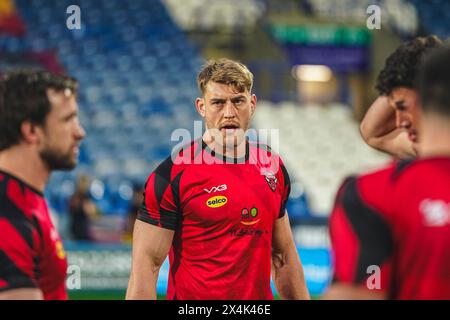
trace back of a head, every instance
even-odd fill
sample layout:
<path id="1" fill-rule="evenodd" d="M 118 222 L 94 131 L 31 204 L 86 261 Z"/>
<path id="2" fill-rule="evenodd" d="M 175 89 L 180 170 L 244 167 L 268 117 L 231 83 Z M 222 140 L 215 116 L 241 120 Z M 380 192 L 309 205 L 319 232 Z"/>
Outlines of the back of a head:
<path id="1" fill-rule="evenodd" d="M 420 63 L 424 55 L 431 50 L 443 46 L 443 42 L 436 36 L 429 36 L 425 37 L 418 37 L 399 46 L 386 60 L 385 66 L 378 76 L 376 87 L 380 95 L 390 95 L 395 88 L 404 87 L 414 89 Z"/>
<path id="2" fill-rule="evenodd" d="M 29 69 L 8 72 L 0 78 L 0 151 L 4 150 L 14 145 L 19 143 L 22 137 L 21 130 L 21 125 L 25 120 L 37 125 L 44 125 L 47 116 L 51 110 L 51 106 L 47 93 L 48 88 L 58 91 L 70 90 L 70 94 L 76 94 L 78 83 L 75 79 L 66 76 L 53 74 L 46 71 Z"/>
<path id="3" fill-rule="evenodd" d="M 422 108 L 425 113 L 430 112 L 436 113 L 442 116 L 450 117 L 450 46 L 446 46 L 433 50 L 425 56 L 420 68 L 417 82 L 417 86 L 421 100 Z"/>

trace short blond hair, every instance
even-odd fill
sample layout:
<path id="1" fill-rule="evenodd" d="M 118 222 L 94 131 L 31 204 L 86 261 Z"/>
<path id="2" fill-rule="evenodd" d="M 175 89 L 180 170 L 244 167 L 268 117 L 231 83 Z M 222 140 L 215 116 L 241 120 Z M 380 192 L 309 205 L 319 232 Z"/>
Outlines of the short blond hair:
<path id="1" fill-rule="evenodd" d="M 232 86 L 236 92 L 243 92 L 246 88 L 250 93 L 253 85 L 253 75 L 245 65 L 239 62 L 224 58 L 216 60 L 209 60 L 204 64 L 197 77 L 197 84 L 200 91 L 204 94 L 209 81 L 215 82 Z"/>

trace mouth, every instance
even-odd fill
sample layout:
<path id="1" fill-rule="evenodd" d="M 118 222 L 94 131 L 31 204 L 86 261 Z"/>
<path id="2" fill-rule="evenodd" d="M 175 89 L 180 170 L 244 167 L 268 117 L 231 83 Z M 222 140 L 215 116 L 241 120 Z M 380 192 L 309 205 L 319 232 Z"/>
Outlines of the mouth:
<path id="1" fill-rule="evenodd" d="M 223 133 L 228 134 L 233 134 L 240 128 L 239 125 L 235 124 L 225 124 L 220 127 L 220 131 Z"/>
<path id="2" fill-rule="evenodd" d="M 72 149 L 73 153 L 77 156 L 79 155 L 80 151 L 79 145 L 75 145 Z"/>
<path id="3" fill-rule="evenodd" d="M 417 132 L 413 130 L 414 131 L 409 131 L 408 134 L 408 139 L 412 142 L 417 142 Z"/>

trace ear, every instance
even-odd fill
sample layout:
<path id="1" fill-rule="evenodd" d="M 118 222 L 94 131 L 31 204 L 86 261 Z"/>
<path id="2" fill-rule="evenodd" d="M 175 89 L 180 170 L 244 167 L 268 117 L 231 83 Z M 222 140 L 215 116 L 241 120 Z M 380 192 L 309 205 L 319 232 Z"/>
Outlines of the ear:
<path id="1" fill-rule="evenodd" d="M 38 130 L 39 130 L 35 124 L 33 124 L 29 121 L 24 121 L 21 125 L 21 132 L 23 140 L 28 144 L 34 144 L 38 143 L 40 139 L 39 138 Z"/>
<path id="2" fill-rule="evenodd" d="M 250 107 L 250 111 L 252 117 L 256 109 L 257 99 L 256 95 L 254 94 L 252 94 L 251 96 Z"/>
<path id="3" fill-rule="evenodd" d="M 198 97 L 196 100 L 196 108 L 198 112 L 201 116 L 203 118 L 205 118 L 206 114 L 205 105 L 205 99 L 203 98 Z"/>

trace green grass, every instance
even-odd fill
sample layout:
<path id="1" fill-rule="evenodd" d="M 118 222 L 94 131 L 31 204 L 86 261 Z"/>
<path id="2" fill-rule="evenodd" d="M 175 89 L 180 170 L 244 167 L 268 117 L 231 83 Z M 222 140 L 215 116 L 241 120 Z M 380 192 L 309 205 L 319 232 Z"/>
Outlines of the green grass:
<path id="1" fill-rule="evenodd" d="M 69 299 L 72 300 L 124 300 L 126 292 L 125 290 L 74 290 L 69 292 Z M 159 300 L 164 300 L 166 295 L 158 295 L 157 298 Z"/>
<path id="2" fill-rule="evenodd" d="M 69 299 L 72 300 L 125 300 L 125 290 L 80 290 L 76 291 L 69 291 Z M 157 298 L 159 300 L 163 300 L 167 297 L 164 295 L 158 295 Z M 313 300 L 317 300 L 321 297 L 316 296 L 312 296 L 311 299 Z M 280 297 L 278 295 L 274 295 L 274 300 L 280 300 Z"/>

